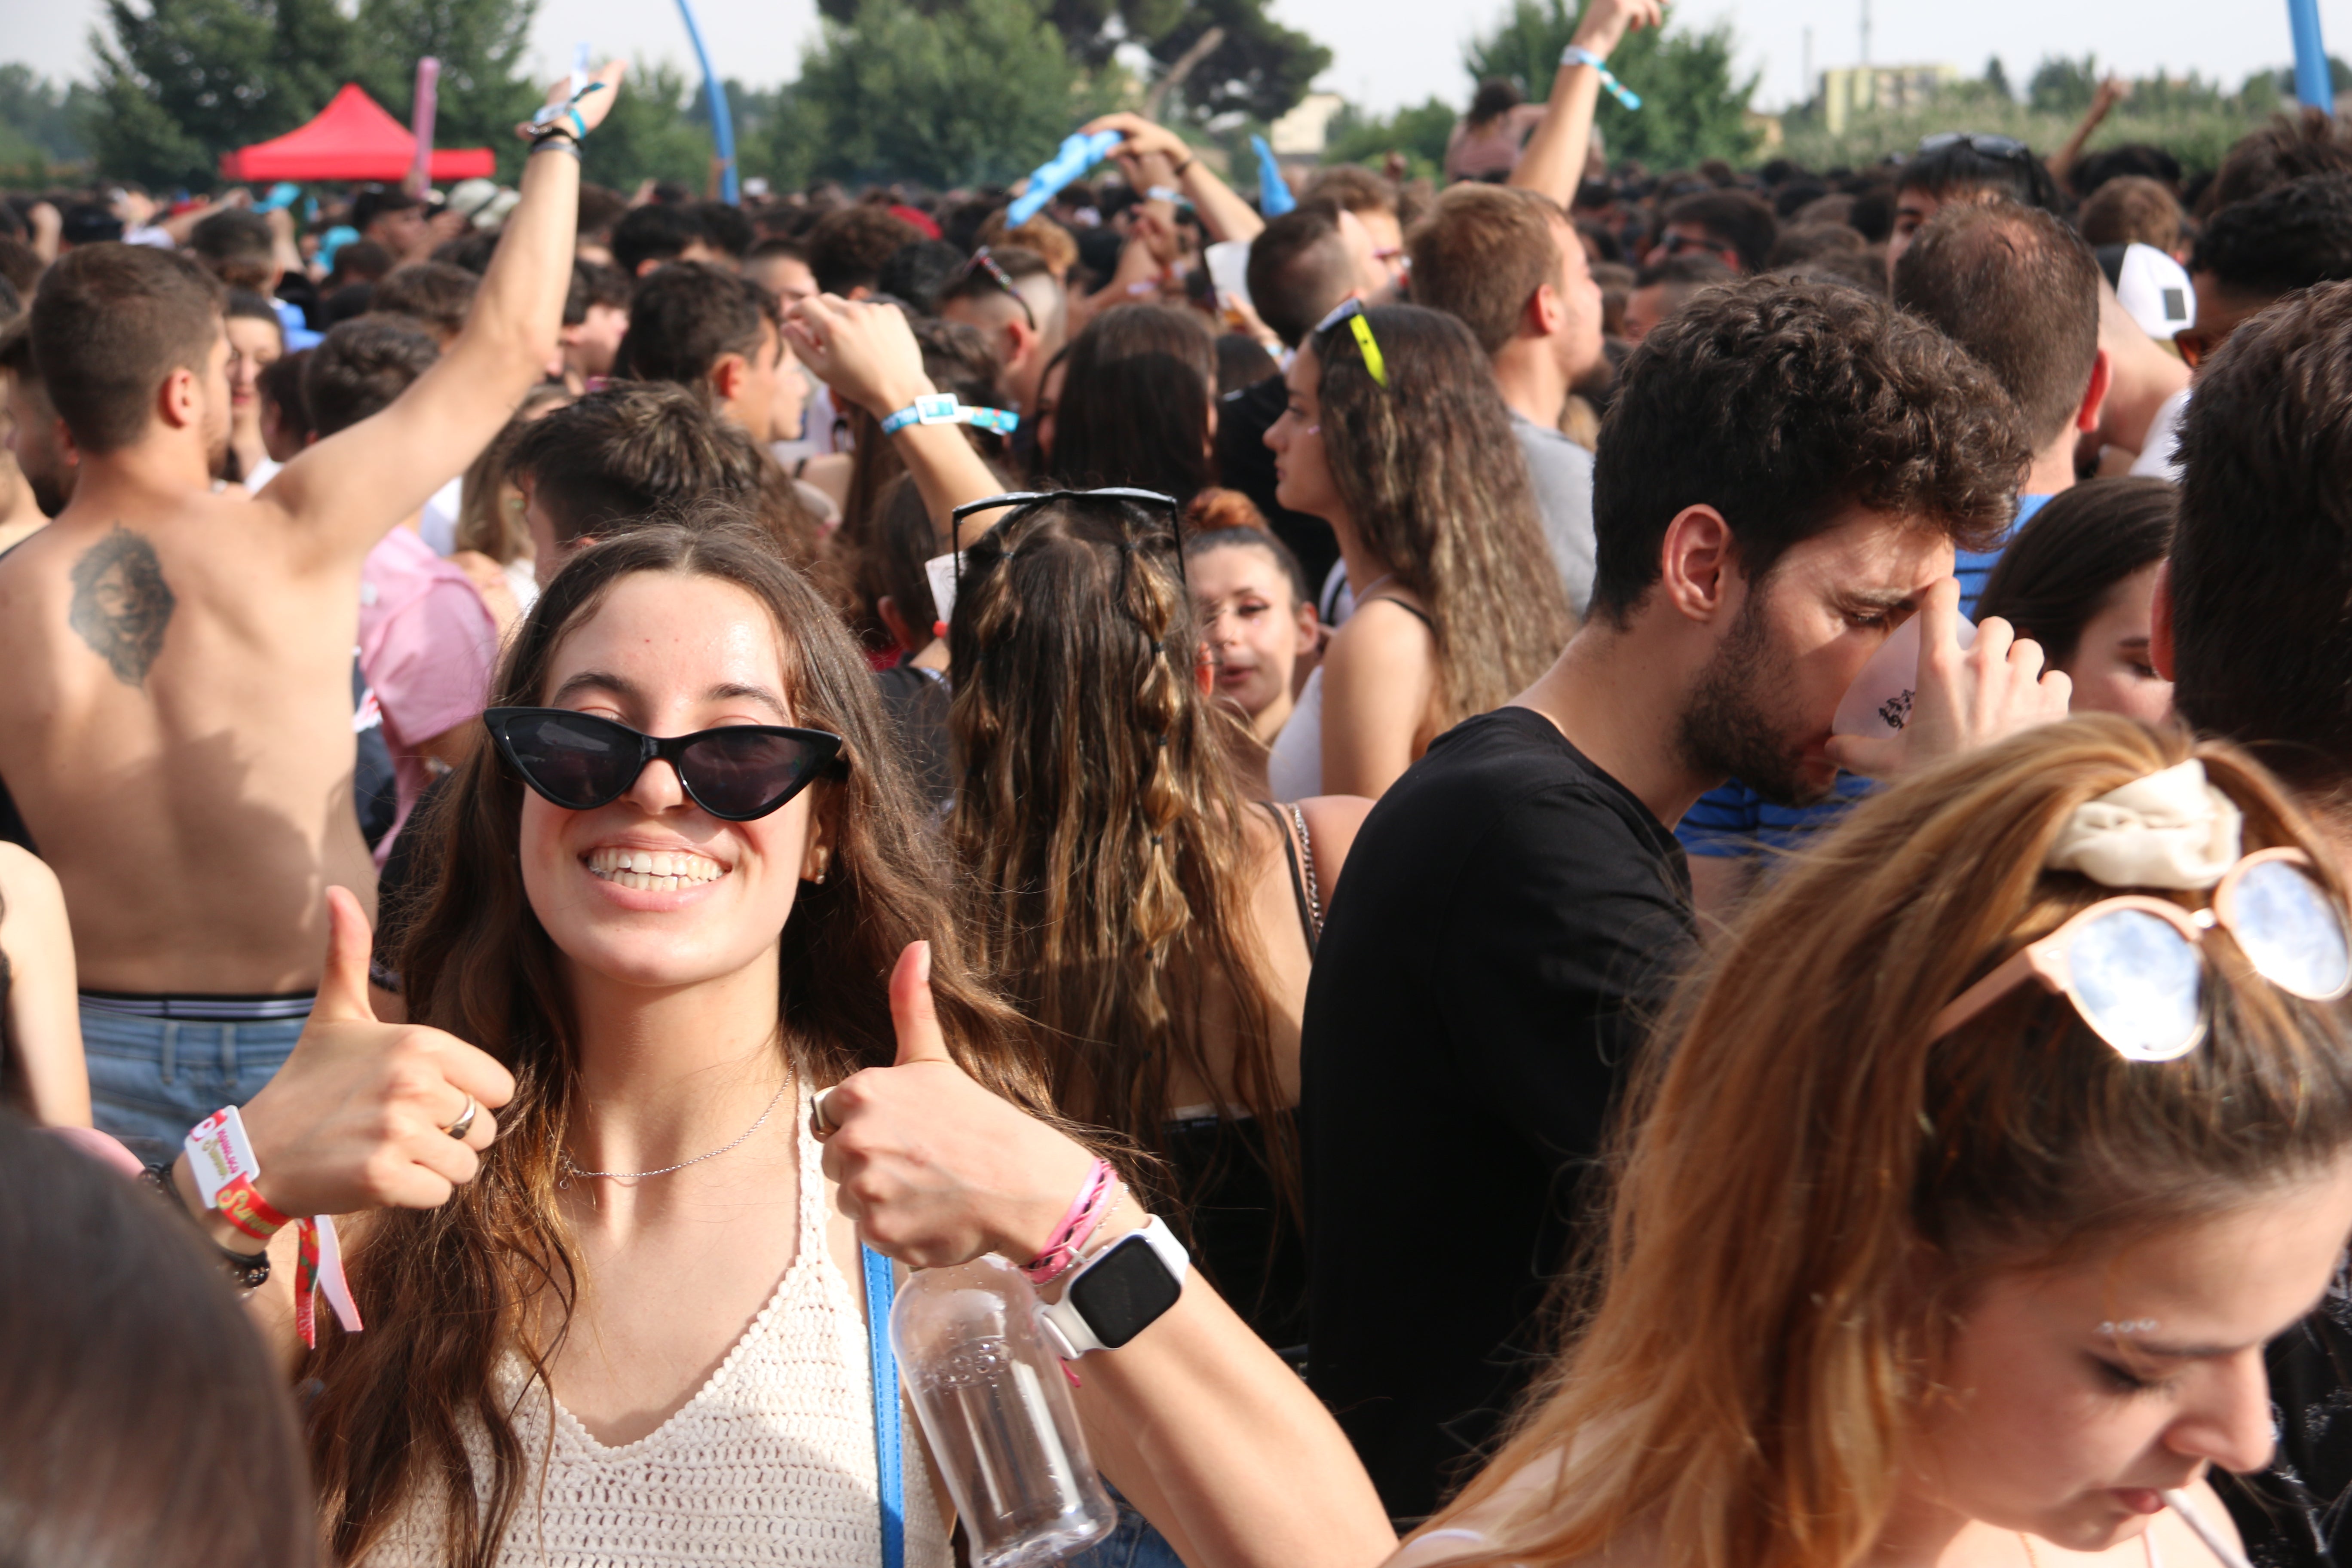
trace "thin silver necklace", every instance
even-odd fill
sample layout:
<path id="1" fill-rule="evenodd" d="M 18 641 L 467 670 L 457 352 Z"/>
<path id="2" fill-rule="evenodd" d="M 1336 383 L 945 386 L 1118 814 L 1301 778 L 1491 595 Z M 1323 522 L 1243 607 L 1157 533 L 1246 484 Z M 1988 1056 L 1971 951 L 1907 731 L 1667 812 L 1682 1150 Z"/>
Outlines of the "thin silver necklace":
<path id="1" fill-rule="evenodd" d="M 724 1146 L 670 1166 L 637 1173 L 622 1173 L 590 1171 L 578 1166 L 566 1148 L 560 1155 L 564 1173 L 556 1184 L 561 1189 L 568 1187 L 575 1177 L 635 1181 L 669 1173 L 727 1153 L 744 1143 L 766 1123 L 793 1081 L 789 1075 L 761 1115 L 739 1137 Z"/>

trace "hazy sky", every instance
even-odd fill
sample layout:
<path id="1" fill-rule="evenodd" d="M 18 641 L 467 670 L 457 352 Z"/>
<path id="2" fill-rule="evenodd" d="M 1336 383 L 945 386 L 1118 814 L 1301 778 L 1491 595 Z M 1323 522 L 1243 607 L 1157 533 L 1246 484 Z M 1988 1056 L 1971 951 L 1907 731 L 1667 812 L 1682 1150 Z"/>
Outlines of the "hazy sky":
<path id="1" fill-rule="evenodd" d="M 1881 63 L 1954 63 L 1973 75 L 1996 53 L 2019 81 L 2043 54 L 2092 52 L 2130 74 L 2195 69 L 2234 85 L 2248 72 L 2292 59 L 2284 0 L 1874 0 L 1870 58 Z M 1332 47 L 1336 62 L 1320 84 L 1381 110 L 1436 95 L 1459 103 L 1468 96 L 1460 45 L 1507 8 L 1503 0 L 1275 0 L 1274 13 Z M 1728 18 L 1748 68 L 1763 73 L 1759 104 L 1770 109 L 1801 98 L 1807 28 L 1815 68 L 1856 61 L 1863 0 L 1678 0 L 1675 14 L 1696 24 Z M 550 75 L 568 68 L 574 42 L 585 38 L 600 51 L 690 60 L 683 26 L 665 0 L 542 0 L 534 34 L 534 51 Z M 802 45 L 814 32 L 814 0 L 697 0 L 708 41 L 725 75 L 762 86 L 795 76 Z M 0 60 L 23 60 L 51 75 L 75 75 L 87 67 L 85 39 L 101 0 L 7 0 L 8 19 L 0 29 Z M 2352 58 L 2352 0 L 2320 0 L 2324 31 L 2335 53 Z"/>

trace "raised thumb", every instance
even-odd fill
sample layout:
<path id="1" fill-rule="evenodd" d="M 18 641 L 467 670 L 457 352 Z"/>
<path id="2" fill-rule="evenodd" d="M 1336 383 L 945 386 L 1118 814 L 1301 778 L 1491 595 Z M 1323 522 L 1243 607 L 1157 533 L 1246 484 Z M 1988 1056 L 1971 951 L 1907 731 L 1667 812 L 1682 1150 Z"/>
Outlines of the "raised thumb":
<path id="1" fill-rule="evenodd" d="M 368 990 L 373 932 L 369 921 L 354 894 L 341 887 L 329 887 L 326 892 L 330 929 L 325 963 L 311 1016 L 327 1022 L 375 1021 Z"/>
<path id="2" fill-rule="evenodd" d="M 919 1061 L 951 1062 L 938 1019 L 929 984 L 931 953 L 928 941 L 909 943 L 902 952 L 890 978 L 889 995 L 898 1044 L 896 1065 L 901 1066 Z"/>

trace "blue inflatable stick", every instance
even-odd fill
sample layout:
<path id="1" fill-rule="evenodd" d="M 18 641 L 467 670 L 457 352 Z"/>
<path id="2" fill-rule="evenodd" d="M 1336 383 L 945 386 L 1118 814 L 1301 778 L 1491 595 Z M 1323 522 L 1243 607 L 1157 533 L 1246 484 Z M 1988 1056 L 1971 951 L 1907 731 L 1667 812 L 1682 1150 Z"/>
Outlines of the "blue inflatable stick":
<path id="1" fill-rule="evenodd" d="M 1053 159 L 1036 170 L 1029 178 L 1027 191 L 1012 204 L 1006 214 L 1007 227 L 1016 227 L 1035 216 L 1059 192 L 1105 159 L 1125 139 L 1120 132 L 1104 131 L 1089 136 L 1076 132 L 1065 139 Z"/>
<path id="2" fill-rule="evenodd" d="M 1259 163 L 1260 209 L 1262 216 L 1270 219 L 1291 211 L 1296 207 L 1296 201 L 1281 172 L 1275 154 L 1263 136 L 1253 135 L 1251 141 Z"/>

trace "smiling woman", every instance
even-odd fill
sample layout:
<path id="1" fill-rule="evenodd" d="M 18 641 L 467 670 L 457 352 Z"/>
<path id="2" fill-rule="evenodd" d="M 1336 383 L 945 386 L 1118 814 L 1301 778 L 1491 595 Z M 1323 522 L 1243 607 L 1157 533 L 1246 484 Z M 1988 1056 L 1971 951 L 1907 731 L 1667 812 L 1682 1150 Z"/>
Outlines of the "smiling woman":
<path id="1" fill-rule="evenodd" d="M 930 988 L 951 1056 L 979 1082 L 1036 1111 L 1045 1105 L 1018 1019 L 975 983 L 862 659 L 832 612 L 740 514 L 715 507 L 588 547 L 549 585 L 507 655 L 488 730 L 431 826 L 438 878 L 400 957 L 413 1026 L 379 1024 L 331 997 L 305 1046 L 247 1118 L 276 1194 L 302 1194 L 339 1139 L 329 1126 L 299 1149 L 283 1133 L 331 1066 L 328 1035 L 354 1056 L 396 1062 L 420 1099 L 415 1150 L 444 1180 L 433 1189 L 317 1198 L 320 1209 L 373 1208 L 348 1229 L 350 1279 L 368 1327 L 327 1334 L 308 1364 L 313 1464 L 337 1560 L 435 1563 L 645 1560 L 731 1550 L 854 1568 L 882 1563 L 898 1500 L 877 1436 L 861 1281 L 877 1278 L 834 1205 L 804 1109 L 813 1093 L 898 1054 L 884 976 L 909 942 L 930 943 Z M 937 1567 L 949 1556 L 920 1456 L 906 1463 L 903 1562 Z M 733 1477 L 782 1478 L 747 1496 Z"/>

